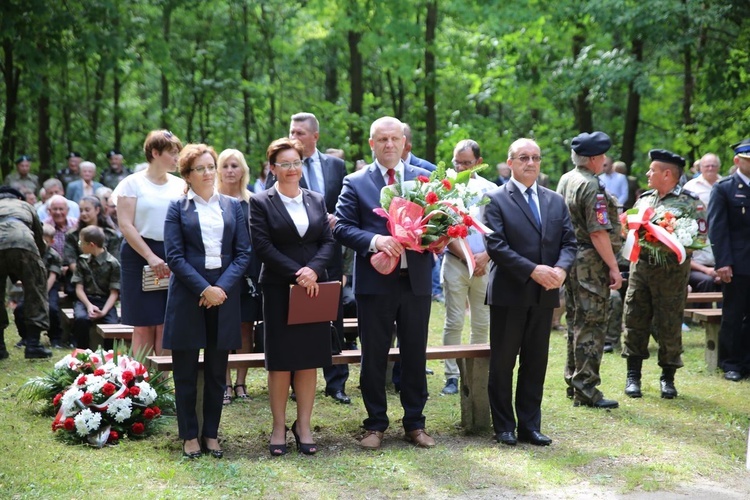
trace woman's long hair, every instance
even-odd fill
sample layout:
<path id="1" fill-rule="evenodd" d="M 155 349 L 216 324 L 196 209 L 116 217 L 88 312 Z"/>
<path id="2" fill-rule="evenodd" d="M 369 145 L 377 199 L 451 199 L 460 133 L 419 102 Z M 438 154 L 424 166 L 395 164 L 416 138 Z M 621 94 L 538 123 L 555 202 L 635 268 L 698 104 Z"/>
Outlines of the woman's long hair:
<path id="1" fill-rule="evenodd" d="M 79 204 L 84 201 L 90 203 L 94 208 L 98 210 L 96 221 L 96 225 L 103 229 L 107 228 L 114 229 L 107 220 L 105 211 L 103 209 L 100 199 L 96 196 L 88 195 L 83 197 L 79 200 Z M 79 218 L 78 224 L 77 228 L 79 231 L 88 225 Z"/>

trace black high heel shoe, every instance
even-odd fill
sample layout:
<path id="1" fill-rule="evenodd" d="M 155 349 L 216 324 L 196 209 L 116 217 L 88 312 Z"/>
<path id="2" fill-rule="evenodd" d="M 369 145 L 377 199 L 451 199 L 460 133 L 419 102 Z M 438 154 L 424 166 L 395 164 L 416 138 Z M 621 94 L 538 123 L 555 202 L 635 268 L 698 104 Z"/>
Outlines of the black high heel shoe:
<path id="1" fill-rule="evenodd" d="M 295 421 L 292 426 L 291 430 L 295 439 L 297 450 L 301 453 L 308 455 L 312 455 L 316 454 L 317 450 L 317 445 L 314 443 L 302 443 L 298 434 L 296 431 L 296 427 L 297 421 Z"/>
<path id="2" fill-rule="evenodd" d="M 277 444 L 269 443 L 269 452 L 272 457 L 279 457 L 284 455 L 288 453 L 287 445 L 286 442 L 282 444 Z M 286 434 L 289 430 L 289 428 L 285 426 L 285 440 L 286 438 Z"/>
<path id="3" fill-rule="evenodd" d="M 183 458 L 188 458 L 186 459 L 192 460 L 200 458 L 202 454 L 201 451 L 187 452 L 185 449 L 185 445 L 188 440 L 184 440 L 183 442 L 182 449 L 182 454 Z"/>
<path id="4" fill-rule="evenodd" d="M 201 439 L 201 447 L 202 453 L 206 454 L 210 454 L 212 456 L 217 459 L 221 459 L 223 456 L 223 449 L 212 449 L 208 447 L 206 441 L 203 436 Z"/>

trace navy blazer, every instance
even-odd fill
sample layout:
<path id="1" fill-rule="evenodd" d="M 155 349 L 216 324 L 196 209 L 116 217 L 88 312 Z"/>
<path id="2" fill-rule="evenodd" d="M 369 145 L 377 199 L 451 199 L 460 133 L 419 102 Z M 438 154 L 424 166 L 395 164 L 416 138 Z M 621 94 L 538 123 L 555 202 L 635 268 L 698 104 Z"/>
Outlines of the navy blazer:
<path id="1" fill-rule="evenodd" d="M 712 189 L 708 210 L 708 225 L 709 237 L 715 260 L 716 269 L 731 265 L 734 274 L 745 276 L 750 276 L 750 217 L 750 187 L 736 173 L 717 182 Z"/>
<path id="2" fill-rule="evenodd" d="M 562 196 L 551 190 L 537 185 L 542 226 L 538 226 L 523 192 L 511 181 L 487 194 L 491 202 L 485 206 L 484 216 L 485 224 L 494 232 L 486 236 L 487 251 L 492 261 L 488 283 L 487 304 L 498 306 L 514 306 L 523 307 L 534 306 L 554 308 L 560 306 L 558 289 L 548 291 L 529 277 L 538 264 L 562 268 L 568 273 L 575 259 L 577 244 L 569 213 Z"/>
<path id="3" fill-rule="evenodd" d="M 275 187 L 270 188 L 250 198 L 250 211 L 251 236 L 254 253 L 263 262 L 259 280 L 263 284 L 296 284 L 296 272 L 302 267 L 307 266 L 317 273 L 319 282 L 327 281 L 326 265 L 333 254 L 335 245 L 327 218 L 327 212 L 322 195 L 302 188 L 303 201 L 309 220 L 309 226 L 304 236 L 300 236 L 295 225 Z"/>
<path id="4" fill-rule="evenodd" d="M 240 323 L 240 281 L 245 274 L 250 260 L 250 240 L 248 226 L 245 221 L 240 203 L 237 199 L 220 194 L 219 199 L 224 221 L 224 229 L 222 241 L 220 277 L 212 283 L 206 277 L 210 271 L 205 270 L 205 253 L 198 214 L 195 208 L 195 202 L 184 196 L 170 203 L 164 226 L 164 243 L 167 263 L 171 271 L 171 275 L 166 308 L 163 346 L 170 349 L 197 349 L 206 347 L 205 308 L 198 305 L 200 295 L 210 284 L 222 288 L 227 295 L 225 302 L 218 307 L 219 319 L 217 348 L 222 351 L 241 348 Z"/>
<path id="5" fill-rule="evenodd" d="M 83 196 L 83 179 L 79 179 L 69 183 L 66 188 L 65 193 L 65 198 L 74 202 L 78 203 Z M 94 180 L 92 183 L 94 194 L 96 190 L 103 186 L 102 184 Z"/>
<path id="6" fill-rule="evenodd" d="M 436 170 L 436 165 L 428 161 L 415 156 L 414 154 L 410 153 L 409 160 L 409 164 L 432 172 Z"/>
<path id="7" fill-rule="evenodd" d="M 398 266 L 390 275 L 382 275 L 370 265 L 370 258 L 373 254 L 368 250 L 374 235 L 389 235 L 386 225 L 386 219 L 374 213 L 372 209 L 380 207 L 380 191 L 386 184 L 379 168 L 374 163 L 344 178 L 344 185 L 336 209 L 337 222 L 334 231 L 335 238 L 342 244 L 354 250 L 356 254 L 354 265 L 353 290 L 357 294 L 388 294 L 398 286 L 399 274 Z M 415 295 L 431 295 L 431 282 L 432 254 L 428 252 L 420 252 L 405 250 L 412 290 Z M 410 165 L 404 165 L 404 180 L 413 180 L 419 175 L 429 176 L 430 172 Z"/>

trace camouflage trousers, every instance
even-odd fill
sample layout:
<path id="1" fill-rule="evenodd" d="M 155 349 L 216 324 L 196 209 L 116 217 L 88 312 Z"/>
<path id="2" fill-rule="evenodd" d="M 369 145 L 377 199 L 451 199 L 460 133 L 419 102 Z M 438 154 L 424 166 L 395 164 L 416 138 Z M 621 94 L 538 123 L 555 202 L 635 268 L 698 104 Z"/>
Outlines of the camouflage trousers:
<path id="1" fill-rule="evenodd" d="M 620 344 L 622 330 L 623 310 L 624 304 L 619 291 L 611 290 L 608 303 L 608 310 L 607 331 L 605 337 L 605 344 L 611 344 L 612 346 L 616 346 Z"/>
<path id="2" fill-rule="evenodd" d="M 567 385 L 574 388 L 574 400 L 594 403 L 602 399 L 603 395 L 596 387 L 602 382 L 599 373 L 603 350 L 604 340 L 607 328 L 608 306 L 609 293 L 605 296 L 595 293 L 581 285 L 574 267 L 566 283 L 567 347 L 567 360 L 564 375 Z"/>
<path id="3" fill-rule="evenodd" d="M 10 324 L 5 305 L 5 283 L 8 276 L 13 281 L 20 280 L 23 284 L 25 312 L 25 319 L 27 327 L 38 332 L 47 330 L 49 326 L 48 299 L 48 294 L 46 289 L 47 273 L 41 258 L 32 252 L 22 249 L 11 248 L 0 250 L 0 281 L 3 285 L 0 289 L 0 301 L 3 305 L 0 309 L 0 331 L 4 330 Z"/>
<path id="4" fill-rule="evenodd" d="M 643 258 L 637 262 L 631 264 L 629 286 L 625 300 L 625 332 L 622 357 L 649 358 L 648 343 L 653 329 L 659 345 L 658 354 L 658 366 L 677 368 L 682 367 L 682 333 L 683 313 L 685 305 L 690 267 L 690 258 L 680 265 L 670 264 L 663 266 L 650 264 L 647 259 Z"/>

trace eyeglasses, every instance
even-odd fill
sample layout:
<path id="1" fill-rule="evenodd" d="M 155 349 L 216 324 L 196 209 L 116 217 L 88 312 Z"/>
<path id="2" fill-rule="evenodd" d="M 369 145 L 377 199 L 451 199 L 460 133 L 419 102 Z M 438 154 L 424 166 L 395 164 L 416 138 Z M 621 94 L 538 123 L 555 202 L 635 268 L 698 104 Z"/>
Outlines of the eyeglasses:
<path id="1" fill-rule="evenodd" d="M 197 167 L 192 169 L 192 171 L 199 172 L 197 173 L 202 174 L 207 171 L 207 172 L 211 173 L 216 171 L 216 166 L 214 165 L 211 165 L 207 166 L 203 166 Z"/>
<path id="2" fill-rule="evenodd" d="M 291 169 L 292 168 L 299 169 L 303 166 L 303 161 L 301 160 L 295 160 L 297 161 L 290 162 L 278 163 L 274 163 L 274 165 L 282 169 L 287 170 Z"/>
<path id="3" fill-rule="evenodd" d="M 453 165 L 457 167 L 470 167 L 474 165 L 475 165 L 477 160 L 463 161 L 458 161 L 454 159 L 452 162 Z"/>
<path id="4" fill-rule="evenodd" d="M 516 159 L 520 161 L 522 163 L 527 163 L 531 162 L 535 163 L 539 163 L 542 161 L 542 157 L 538 155 L 532 156 L 523 155 L 515 157 L 511 156 L 511 159 Z"/>

